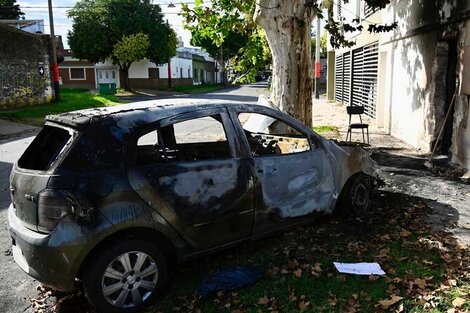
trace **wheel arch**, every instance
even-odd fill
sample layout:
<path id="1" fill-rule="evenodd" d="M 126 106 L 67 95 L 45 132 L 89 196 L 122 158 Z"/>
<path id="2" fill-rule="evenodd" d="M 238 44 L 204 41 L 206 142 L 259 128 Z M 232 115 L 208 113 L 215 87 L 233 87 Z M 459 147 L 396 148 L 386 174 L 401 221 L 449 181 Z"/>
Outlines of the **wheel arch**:
<path id="1" fill-rule="evenodd" d="M 81 264 L 77 273 L 77 278 L 81 281 L 84 271 L 95 255 L 105 247 L 113 244 L 113 243 L 127 239 L 139 239 L 156 245 L 160 249 L 167 261 L 168 265 L 176 264 L 178 261 L 178 253 L 177 249 L 170 239 L 161 232 L 152 228 L 144 227 L 133 227 L 129 228 L 123 229 L 106 237 L 102 240 L 89 251 Z"/>
<path id="2" fill-rule="evenodd" d="M 346 179 L 342 185 L 342 186 L 338 195 L 338 197 L 333 210 L 333 213 L 337 213 L 339 211 L 338 207 L 344 204 L 344 202 L 346 195 L 345 195 L 350 187 L 353 181 L 359 177 L 362 176 L 368 177 L 371 181 L 372 185 L 374 181 L 374 177 L 362 171 L 357 171 Z"/>

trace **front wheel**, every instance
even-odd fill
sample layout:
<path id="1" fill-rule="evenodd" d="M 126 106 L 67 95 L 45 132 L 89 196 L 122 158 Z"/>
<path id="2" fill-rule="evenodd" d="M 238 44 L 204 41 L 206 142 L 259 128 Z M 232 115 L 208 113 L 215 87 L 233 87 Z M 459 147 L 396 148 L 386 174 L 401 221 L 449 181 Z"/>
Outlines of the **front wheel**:
<path id="1" fill-rule="evenodd" d="M 337 213 L 344 216 L 348 216 L 354 213 L 362 217 L 367 216 L 371 204 L 371 200 L 373 191 L 373 183 L 372 178 L 363 174 L 358 174 L 358 175 L 351 177 L 345 185 L 341 193 L 336 206 L 335 211 Z"/>
<path id="2" fill-rule="evenodd" d="M 83 287 L 85 295 L 97 312 L 106 312 L 127 313 L 136 312 L 152 302 L 165 284 L 167 277 L 167 270 L 166 261 L 162 254 L 157 247 L 150 243 L 138 240 L 123 240 L 125 241 L 115 243 L 99 254 L 96 254 L 86 269 L 83 279 Z"/>

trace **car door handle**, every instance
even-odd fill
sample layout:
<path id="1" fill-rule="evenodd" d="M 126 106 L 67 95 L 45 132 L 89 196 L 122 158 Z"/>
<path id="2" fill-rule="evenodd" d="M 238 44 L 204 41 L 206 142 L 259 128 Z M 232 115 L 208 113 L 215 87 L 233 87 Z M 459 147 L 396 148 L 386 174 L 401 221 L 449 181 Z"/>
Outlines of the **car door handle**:
<path id="1" fill-rule="evenodd" d="M 263 169 L 259 169 L 256 171 L 260 174 L 261 174 L 265 171 Z"/>

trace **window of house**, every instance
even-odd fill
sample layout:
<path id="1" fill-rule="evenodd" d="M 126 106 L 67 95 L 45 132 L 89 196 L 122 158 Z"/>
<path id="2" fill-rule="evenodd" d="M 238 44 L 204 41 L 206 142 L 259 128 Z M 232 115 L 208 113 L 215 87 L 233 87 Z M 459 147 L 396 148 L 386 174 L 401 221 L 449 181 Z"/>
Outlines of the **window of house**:
<path id="1" fill-rule="evenodd" d="M 86 79 L 85 73 L 85 69 L 83 68 L 70 68 L 70 79 L 73 80 L 82 80 Z"/>
<path id="2" fill-rule="evenodd" d="M 202 68 L 200 71 L 200 77 L 202 82 L 204 82 L 204 72 Z"/>
<path id="3" fill-rule="evenodd" d="M 116 78 L 116 74 L 114 70 L 112 72 L 112 79 L 115 79 Z"/>
<path id="4" fill-rule="evenodd" d="M 310 150 L 310 146 L 308 136 L 282 121 L 272 117 L 263 114 L 253 113 L 240 113 L 238 116 L 244 130 L 253 156 L 278 155 L 292 154 L 304 152 Z"/>
<path id="5" fill-rule="evenodd" d="M 180 68 L 180 78 L 183 78 L 183 70 L 184 69 Z"/>
<path id="6" fill-rule="evenodd" d="M 136 165 L 146 165 L 160 163 L 192 161 L 228 158 L 231 156 L 229 146 L 220 115 L 214 115 L 205 117 L 188 120 L 165 126 L 144 134 L 138 139 L 136 153 Z"/>
<path id="7" fill-rule="evenodd" d="M 198 74 L 197 69 L 194 69 L 194 71 L 193 80 L 197 82 L 198 80 Z"/>
<path id="8" fill-rule="evenodd" d="M 190 76 L 191 72 L 189 68 L 188 71 L 188 78 L 191 78 L 191 74 Z"/>

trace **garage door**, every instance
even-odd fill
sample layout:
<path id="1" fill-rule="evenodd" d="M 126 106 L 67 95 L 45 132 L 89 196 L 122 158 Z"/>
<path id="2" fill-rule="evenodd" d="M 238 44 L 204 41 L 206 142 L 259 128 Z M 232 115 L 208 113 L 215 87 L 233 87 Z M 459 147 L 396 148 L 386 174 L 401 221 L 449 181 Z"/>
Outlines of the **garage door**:
<path id="1" fill-rule="evenodd" d="M 353 105 L 364 106 L 364 110 L 365 114 L 374 118 L 376 117 L 377 93 L 378 60 L 378 43 L 375 43 L 353 50 L 352 71 L 352 83 L 351 104 Z"/>

